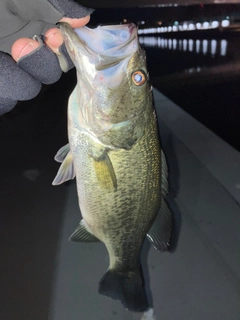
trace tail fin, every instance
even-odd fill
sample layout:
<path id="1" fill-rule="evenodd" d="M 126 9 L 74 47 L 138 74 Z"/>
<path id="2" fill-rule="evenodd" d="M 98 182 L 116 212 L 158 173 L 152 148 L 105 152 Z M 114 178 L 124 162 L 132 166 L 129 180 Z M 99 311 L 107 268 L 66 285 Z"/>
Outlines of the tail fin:
<path id="1" fill-rule="evenodd" d="M 145 311 L 149 308 L 148 301 L 143 282 L 143 278 L 140 272 L 126 272 L 124 273 L 113 270 L 108 270 L 106 274 L 102 278 L 100 281 L 99 286 L 98 292 L 103 295 L 110 297 L 117 300 L 120 300 L 125 308 L 131 311 L 137 312 L 141 312 Z"/>

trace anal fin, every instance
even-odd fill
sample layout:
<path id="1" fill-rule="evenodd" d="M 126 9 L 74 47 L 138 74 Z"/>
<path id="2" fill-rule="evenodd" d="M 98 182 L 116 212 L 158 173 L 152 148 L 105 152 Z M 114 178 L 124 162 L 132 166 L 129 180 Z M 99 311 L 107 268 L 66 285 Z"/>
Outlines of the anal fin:
<path id="1" fill-rule="evenodd" d="M 99 241 L 99 239 L 89 232 L 86 228 L 86 224 L 84 220 L 82 219 L 79 225 L 72 235 L 69 237 L 69 241 L 78 242 L 95 242 Z"/>

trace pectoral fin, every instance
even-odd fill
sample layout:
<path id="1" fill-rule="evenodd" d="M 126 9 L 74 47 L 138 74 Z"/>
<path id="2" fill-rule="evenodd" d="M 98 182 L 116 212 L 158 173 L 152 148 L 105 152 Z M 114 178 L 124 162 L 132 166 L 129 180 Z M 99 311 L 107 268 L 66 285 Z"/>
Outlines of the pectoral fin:
<path id="1" fill-rule="evenodd" d="M 62 163 L 66 157 L 70 150 L 70 146 L 69 143 L 67 144 L 58 150 L 58 151 L 54 158 L 55 160 L 56 161 Z"/>
<path id="2" fill-rule="evenodd" d="M 98 160 L 94 159 L 94 165 L 97 178 L 102 187 L 108 189 L 114 188 L 115 192 L 117 189 L 117 181 L 114 169 L 111 161 L 106 151 Z"/>
<path id="3" fill-rule="evenodd" d="M 61 165 L 55 178 L 53 182 L 51 183 L 54 185 L 58 185 L 64 182 L 75 178 L 75 172 L 73 162 L 73 156 L 71 152 L 68 152 L 68 153 Z"/>
<path id="4" fill-rule="evenodd" d="M 152 226 L 147 234 L 147 237 L 154 247 L 156 249 L 160 251 L 166 251 L 169 249 L 170 243 L 170 239 L 172 231 L 172 214 L 167 204 L 164 200 L 162 200 L 161 207 L 159 212 Z"/>
<path id="5" fill-rule="evenodd" d="M 95 242 L 100 240 L 97 238 L 89 232 L 86 228 L 86 224 L 84 220 L 82 219 L 79 225 L 72 235 L 69 237 L 69 241 L 80 242 Z"/>

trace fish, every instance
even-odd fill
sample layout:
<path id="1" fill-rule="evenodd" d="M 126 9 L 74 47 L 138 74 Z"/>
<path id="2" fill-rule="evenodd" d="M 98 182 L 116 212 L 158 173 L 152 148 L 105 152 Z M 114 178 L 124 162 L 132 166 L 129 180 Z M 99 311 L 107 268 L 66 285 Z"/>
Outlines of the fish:
<path id="1" fill-rule="evenodd" d="M 52 185 L 57 185 L 75 178 L 82 220 L 68 240 L 79 242 L 103 242 L 109 254 L 109 267 L 99 283 L 98 293 L 120 301 L 125 308 L 134 312 L 143 312 L 150 309 L 145 286 L 140 258 L 143 243 L 146 237 L 158 251 L 168 251 L 172 229 L 172 214 L 165 199 L 168 192 L 168 172 L 166 159 L 161 147 L 157 119 L 147 65 L 145 52 L 139 44 L 137 27 L 133 23 L 118 25 L 103 25 L 95 28 L 85 27 L 73 29 L 66 23 L 61 23 L 60 27 L 67 50 L 76 68 L 77 74 L 77 84 L 69 99 L 68 108 L 68 143 L 57 152 L 55 160 L 62 163 Z"/>

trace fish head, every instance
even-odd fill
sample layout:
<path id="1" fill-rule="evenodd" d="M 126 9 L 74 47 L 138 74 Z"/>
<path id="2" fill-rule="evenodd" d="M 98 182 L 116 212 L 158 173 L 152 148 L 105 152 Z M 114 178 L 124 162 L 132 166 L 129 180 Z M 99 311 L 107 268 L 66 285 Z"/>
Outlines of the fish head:
<path id="1" fill-rule="evenodd" d="M 144 50 L 140 46 L 138 40 L 137 29 L 135 25 L 131 23 L 130 24 L 107 26 L 99 26 L 94 29 L 84 27 L 74 30 L 66 23 L 61 24 L 61 29 L 68 52 L 77 70 L 77 75 L 78 79 L 77 88 L 79 99 L 79 107 L 86 126 L 102 141 L 116 147 L 130 148 L 144 133 L 144 127 L 147 122 L 146 110 L 152 99 L 151 89 L 146 64 L 146 59 Z"/>

